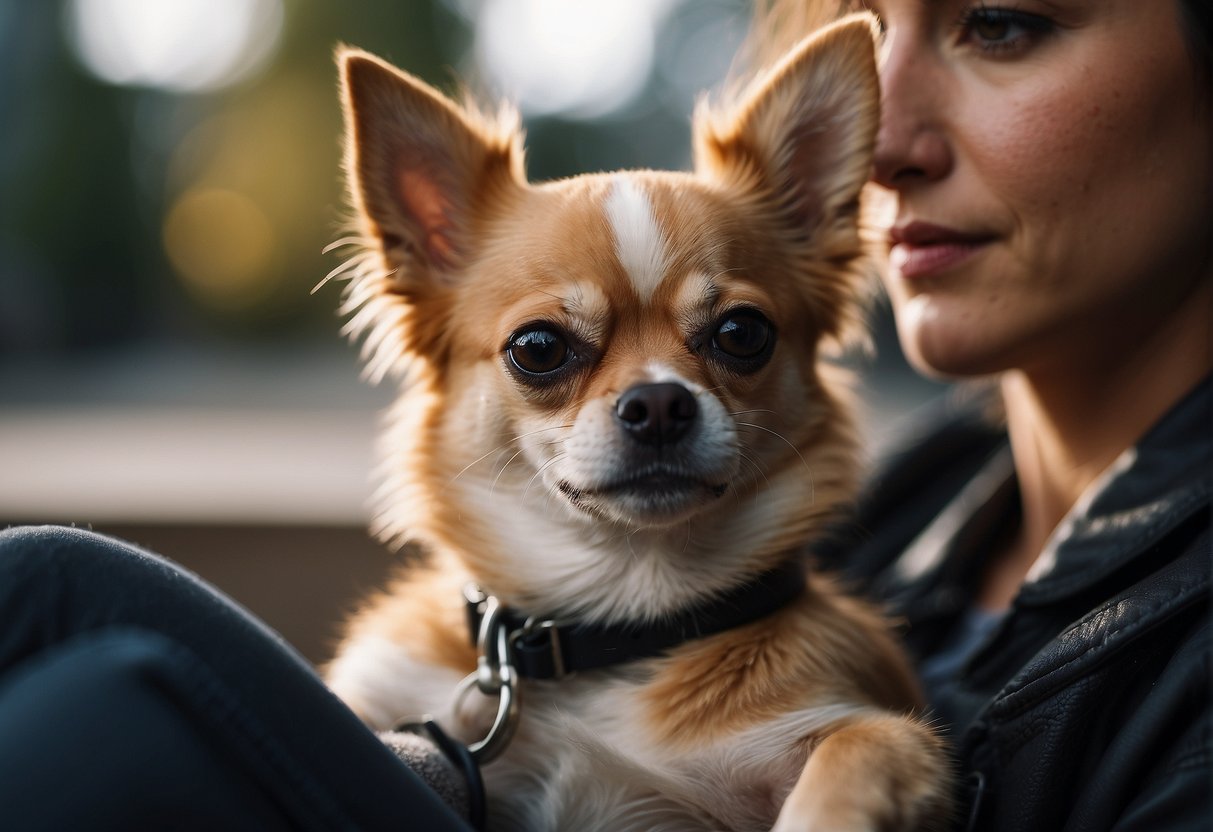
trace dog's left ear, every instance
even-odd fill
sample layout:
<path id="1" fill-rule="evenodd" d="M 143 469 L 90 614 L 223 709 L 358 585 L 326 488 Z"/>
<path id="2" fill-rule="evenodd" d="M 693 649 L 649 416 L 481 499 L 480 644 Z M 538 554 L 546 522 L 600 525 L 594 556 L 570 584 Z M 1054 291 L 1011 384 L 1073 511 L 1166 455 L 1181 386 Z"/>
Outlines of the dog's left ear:
<path id="1" fill-rule="evenodd" d="M 696 110 L 694 125 L 696 171 L 734 185 L 755 185 L 775 201 L 797 236 L 809 237 L 836 218 L 854 223 L 859 194 L 869 176 L 879 119 L 879 83 L 875 59 L 876 21 L 870 14 L 854 14 L 807 37 L 782 60 L 743 91 L 739 105 L 719 111 L 705 103 Z"/>

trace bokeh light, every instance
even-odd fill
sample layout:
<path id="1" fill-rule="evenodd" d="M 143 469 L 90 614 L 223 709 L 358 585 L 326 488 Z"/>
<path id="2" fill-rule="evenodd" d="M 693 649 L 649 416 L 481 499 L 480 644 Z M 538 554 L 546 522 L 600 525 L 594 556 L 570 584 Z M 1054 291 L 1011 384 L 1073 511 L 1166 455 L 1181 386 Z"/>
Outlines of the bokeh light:
<path id="1" fill-rule="evenodd" d="M 200 188 L 187 191 L 173 204 L 164 222 L 164 244 L 169 258 L 189 289 L 205 304 L 221 308 L 238 308 L 252 305 L 267 293 L 266 277 L 273 274 L 270 264 L 275 252 L 275 233 L 264 212 L 248 196 L 229 190 Z"/>
<path id="2" fill-rule="evenodd" d="M 229 86 L 253 75 L 271 59 L 280 38 L 283 22 L 283 0 L 70 0 L 66 21 L 70 43 L 82 64 L 97 77 L 114 84 L 158 88 L 174 92 L 206 92 Z"/>
<path id="3" fill-rule="evenodd" d="M 643 92 L 653 67 L 656 38 L 661 21 L 679 0 L 613 0 L 609 2 L 586 2 L 582 0 L 485 0 L 475 15 L 475 57 L 495 89 L 513 99 L 525 115 L 565 115 L 576 118 L 595 118 L 625 108 Z"/>

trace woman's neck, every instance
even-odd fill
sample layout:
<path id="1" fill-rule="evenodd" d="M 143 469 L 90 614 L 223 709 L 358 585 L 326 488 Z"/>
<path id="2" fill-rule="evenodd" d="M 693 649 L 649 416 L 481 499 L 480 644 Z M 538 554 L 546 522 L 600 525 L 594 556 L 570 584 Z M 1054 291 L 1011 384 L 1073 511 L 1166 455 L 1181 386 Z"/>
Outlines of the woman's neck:
<path id="1" fill-rule="evenodd" d="M 1102 473 L 1202 379 L 1213 370 L 1213 281 L 1203 281 L 1194 293 L 1145 338 L 1134 338 L 1127 332 L 1124 343 L 1075 364 L 1039 372 L 1018 370 L 1005 373 L 1000 381 L 1023 510 L 1022 525 L 997 564 L 992 567 L 980 597 L 983 606 L 1006 606 L 1057 526 Z"/>

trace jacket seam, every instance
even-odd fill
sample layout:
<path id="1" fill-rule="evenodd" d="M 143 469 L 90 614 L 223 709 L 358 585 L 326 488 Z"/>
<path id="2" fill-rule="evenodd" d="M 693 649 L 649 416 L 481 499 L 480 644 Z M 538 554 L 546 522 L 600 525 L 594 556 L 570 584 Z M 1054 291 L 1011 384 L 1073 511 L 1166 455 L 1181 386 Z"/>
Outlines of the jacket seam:
<path id="1" fill-rule="evenodd" d="M 1088 675 L 1098 669 L 1103 662 L 1105 654 L 1113 652 L 1140 636 L 1154 630 L 1188 608 L 1199 604 L 1209 591 L 1209 582 L 1206 578 L 1186 592 L 1153 609 L 1148 617 L 1143 617 L 1123 628 L 1109 633 L 1098 643 L 1091 645 L 1078 655 L 1003 697 L 996 698 L 990 709 L 991 716 L 1010 717 L 1019 715 L 1050 695 L 1056 688 L 1049 683 L 1066 673 L 1077 664 L 1087 663 L 1089 667 L 1080 668 L 1076 677 Z"/>
<path id="2" fill-rule="evenodd" d="M 1172 774 L 1188 770 L 1204 768 L 1208 768 L 1213 761 L 1213 750 L 1206 748 L 1190 752 L 1176 761 L 1167 769 L 1166 774 Z"/>

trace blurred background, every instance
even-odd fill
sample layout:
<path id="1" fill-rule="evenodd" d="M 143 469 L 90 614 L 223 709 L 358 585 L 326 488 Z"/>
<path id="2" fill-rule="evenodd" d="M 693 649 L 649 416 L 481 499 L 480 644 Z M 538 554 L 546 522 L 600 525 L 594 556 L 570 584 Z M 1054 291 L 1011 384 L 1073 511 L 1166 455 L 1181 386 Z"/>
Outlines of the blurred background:
<path id="1" fill-rule="evenodd" d="M 534 180 L 618 167 L 688 167 L 689 117 L 696 94 L 721 82 L 745 31 L 750 8 L 743 0 L 135 0 L 0 0 L 0 523 L 49 522 L 88 526 L 139 542 L 197 571 L 261 615 L 315 662 L 328 657 L 338 617 L 399 558 L 366 535 L 376 422 L 392 391 L 360 381 L 357 348 L 338 335 L 339 284 L 311 291 L 339 261 L 325 246 L 341 234 L 340 119 L 332 54 L 339 42 L 360 46 L 449 91 L 459 79 L 518 102 L 528 131 L 529 171 Z M 938 391 L 909 374 L 890 335 L 887 309 L 876 320 L 878 359 L 866 362 L 869 442 L 874 449 L 887 442 L 896 415 Z"/>

